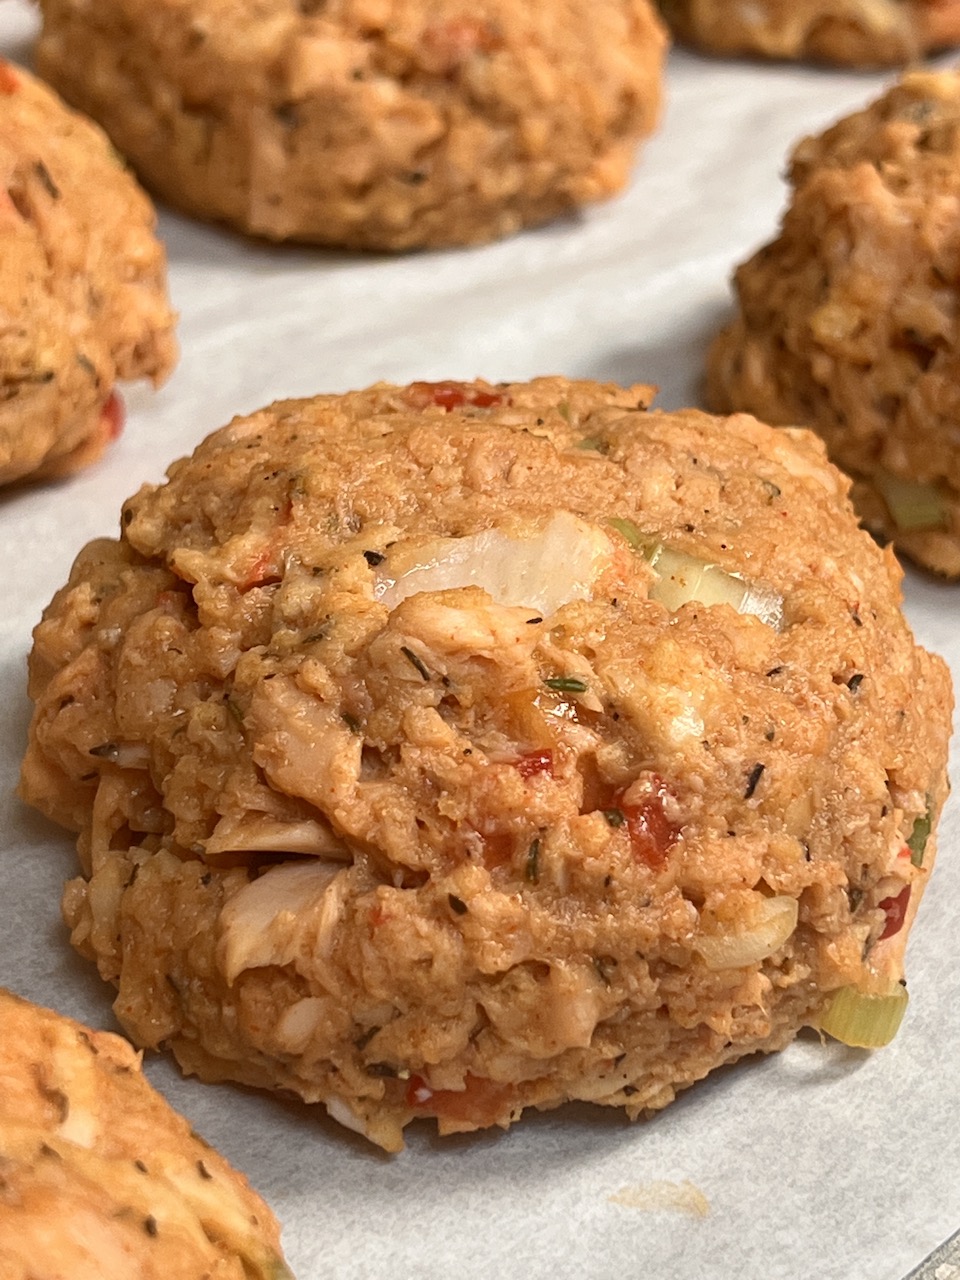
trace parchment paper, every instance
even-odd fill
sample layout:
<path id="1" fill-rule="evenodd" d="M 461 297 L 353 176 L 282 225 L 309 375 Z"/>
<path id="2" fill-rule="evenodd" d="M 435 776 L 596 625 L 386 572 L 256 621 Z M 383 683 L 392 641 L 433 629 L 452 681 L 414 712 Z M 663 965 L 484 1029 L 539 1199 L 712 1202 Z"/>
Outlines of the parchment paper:
<path id="1" fill-rule="evenodd" d="M 665 408 L 696 402 L 704 343 L 729 305 L 728 275 L 735 263 L 773 232 L 784 196 L 779 176 L 790 142 L 877 96 L 888 77 L 710 61 L 675 52 L 669 67 L 669 105 L 661 132 L 645 149 L 627 195 L 582 216 L 483 249 L 392 258 L 264 247 L 162 211 L 159 226 L 169 248 L 172 293 L 181 315 L 182 362 L 164 390 L 131 389 L 127 432 L 100 465 L 63 485 L 0 494 L 0 539 L 6 584 L 0 626 L 0 983 L 98 1026 L 112 1027 L 111 992 L 70 949 L 57 910 L 61 883 L 75 869 L 71 838 L 22 807 L 12 794 L 28 719 L 24 669 L 31 629 L 86 539 L 115 532 L 121 501 L 232 416 L 280 397 L 363 386 L 377 379 L 517 378 L 546 373 L 659 382 Z M 873 1056 L 804 1038 L 779 1056 L 726 1069 L 687 1093 L 654 1121 L 632 1125 L 604 1109 L 575 1106 L 524 1120 L 509 1132 L 437 1141 L 427 1123 L 411 1126 L 407 1151 L 391 1159 L 307 1109 L 232 1087 L 185 1081 L 163 1057 L 148 1062 L 149 1075 L 205 1136 L 246 1172 L 281 1217 L 289 1260 L 301 1280 L 411 1277 L 432 1280 L 641 1277 L 657 1280 L 899 1280 L 960 1225 L 960 946 L 955 905 L 960 897 L 960 810 L 952 803 L 943 818 L 940 859 L 908 951 L 911 1006 L 898 1040 Z M 945 654 L 960 675 L 959 591 L 907 573 L 906 609 L 921 642 Z M 0 51 L 25 60 L 36 19 L 22 0 L 0 4 Z"/>

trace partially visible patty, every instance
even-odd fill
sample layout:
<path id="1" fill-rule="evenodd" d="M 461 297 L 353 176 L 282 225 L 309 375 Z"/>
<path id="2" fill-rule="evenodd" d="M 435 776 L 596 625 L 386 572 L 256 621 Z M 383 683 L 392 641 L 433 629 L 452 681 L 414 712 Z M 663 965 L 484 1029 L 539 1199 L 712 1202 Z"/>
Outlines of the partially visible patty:
<path id="1" fill-rule="evenodd" d="M 660 10 L 678 37 L 712 53 L 822 62 L 844 66 L 867 67 L 905 64 L 932 52 L 960 43 L 960 4 L 955 0 L 704 0 L 659 0 Z"/>
<path id="2" fill-rule="evenodd" d="M 73 1280 L 133 1277 L 146 1280 L 290 1280 L 280 1250 L 278 1227 L 268 1207 L 240 1176 L 150 1087 L 141 1072 L 139 1055 L 119 1036 L 94 1030 L 0 990 L 0 1274 L 7 1280 L 68 1276 Z"/>
<path id="3" fill-rule="evenodd" d="M 223 221 L 257 236 L 374 250 L 476 244 L 546 221 L 618 191 L 627 180 L 638 144 L 652 131 L 658 117 L 666 36 L 650 0 L 472 0 L 334 0 L 322 5 L 281 0 L 107 0 L 42 0 L 43 28 L 37 47 L 38 66 L 69 100 L 99 120 L 151 189 L 194 215 Z"/>
<path id="4" fill-rule="evenodd" d="M 952 578 L 960 577 L 960 441 L 956 426 L 960 409 L 960 285 L 960 73 L 911 73 L 870 106 L 798 145 L 791 161 L 792 196 L 777 237 L 736 270 L 737 315 L 715 341 L 708 362 L 708 398 L 714 409 L 753 411 L 772 423 L 809 425 L 824 437 L 833 460 L 856 478 L 856 504 L 867 524 L 925 567 Z"/>
<path id="5" fill-rule="evenodd" d="M 66 107 L 52 92 L 19 67 L 0 61 L 0 482 L 65 474 L 95 460 L 120 428 L 123 413 L 114 391 L 116 381 L 147 377 L 159 383 L 175 362 L 174 317 L 167 298 L 165 252 L 153 232 L 155 216 L 151 205 L 99 128 Z"/>

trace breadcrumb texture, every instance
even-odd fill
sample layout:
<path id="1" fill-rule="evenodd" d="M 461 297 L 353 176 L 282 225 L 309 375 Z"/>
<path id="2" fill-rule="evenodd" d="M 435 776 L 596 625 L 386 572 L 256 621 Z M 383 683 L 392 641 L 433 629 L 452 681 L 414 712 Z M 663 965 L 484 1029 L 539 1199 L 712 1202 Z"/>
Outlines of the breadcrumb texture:
<path id="1" fill-rule="evenodd" d="M 666 36 L 649 0 L 547 0 L 520 5 L 508 0 L 333 0 L 97 0 L 42 0 L 44 25 L 37 48 L 38 66 L 68 99 L 99 120 L 153 190 L 182 209 L 270 239 L 388 250 L 479 243 L 540 223 L 618 191 L 627 180 L 637 144 L 657 123 Z"/>
<path id="2" fill-rule="evenodd" d="M 707 394 L 713 408 L 749 410 L 776 424 L 804 423 L 823 435 L 833 460 L 856 478 L 855 501 L 869 526 L 928 569 L 953 578 L 960 576 L 960 330 L 960 76 L 955 72 L 910 74 L 875 103 L 796 147 L 791 163 L 792 196 L 777 237 L 735 272 L 738 314 L 713 345 L 708 361 Z M 887 506 L 890 479 L 929 487 L 929 511 L 898 523 L 896 507 Z"/>
<path id="3" fill-rule="evenodd" d="M 137 1044 L 170 1046 L 187 1072 L 293 1091 L 392 1151 L 411 1118 L 435 1117 L 443 1133 L 511 1123 L 525 1109 L 581 1099 L 644 1114 L 723 1062 L 785 1045 L 840 986 L 883 990 L 900 977 L 903 942 L 933 862 L 934 834 L 915 866 L 905 841 L 943 802 L 951 691 L 945 664 L 916 647 L 899 608 L 899 567 L 857 526 L 842 478 L 809 432 L 772 430 L 751 418 L 646 411 L 650 390 L 546 378 L 528 384 L 422 383 L 277 404 L 225 427 L 124 505 L 121 538 L 88 545 L 36 630 L 29 683 L 36 706 L 22 778 L 23 797 L 78 832 L 83 875 L 68 885 L 63 905 L 74 943 L 119 990 L 115 1011 Z M 668 548 L 695 580 L 702 565 L 766 604 L 769 618 L 667 589 L 651 547 Z"/>
<path id="4" fill-rule="evenodd" d="M 195 1134 L 148 1083 L 140 1071 L 140 1055 L 120 1036 L 97 1031 L 23 1000 L 0 988 L 0 1272 L 6 1280 L 93 1280 L 136 1276 L 149 1280 L 291 1280 L 280 1253 L 279 1230 L 271 1212 L 240 1175 Z"/>
<path id="5" fill-rule="evenodd" d="M 0 60 L 0 482 L 67 474 L 95 460 L 120 428 L 120 409 L 112 388 L 118 379 L 151 378 L 156 384 L 166 376 L 175 362 L 174 317 L 167 298 L 165 252 L 153 233 L 155 217 L 152 207 L 98 128 L 72 111 L 24 70 Z"/>
<path id="6" fill-rule="evenodd" d="M 711 53 L 791 60 L 806 60 L 863 68 L 909 63 L 926 54 L 960 43 L 960 4 L 955 0 L 659 0 L 659 7 L 672 31 L 681 39 Z"/>

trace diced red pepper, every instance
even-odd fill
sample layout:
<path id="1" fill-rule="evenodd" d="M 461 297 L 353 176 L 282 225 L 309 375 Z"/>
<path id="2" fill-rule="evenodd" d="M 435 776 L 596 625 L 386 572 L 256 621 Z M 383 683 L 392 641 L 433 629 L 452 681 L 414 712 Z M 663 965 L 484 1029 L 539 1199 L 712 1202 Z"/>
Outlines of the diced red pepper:
<path id="1" fill-rule="evenodd" d="M 258 554 L 251 564 L 244 579 L 240 585 L 241 590 L 246 591 L 256 587 L 279 581 L 278 577 L 272 569 L 273 556 L 271 550 L 264 550 Z"/>
<path id="2" fill-rule="evenodd" d="M 624 804 L 622 797 L 614 802 L 614 807 L 623 813 L 630 839 L 632 851 L 637 860 L 653 870 L 661 869 L 666 860 L 669 849 L 679 838 L 681 829 L 666 815 L 665 802 L 672 798 L 672 793 L 664 780 L 655 773 L 651 777 L 649 793 L 638 803 Z"/>
<path id="3" fill-rule="evenodd" d="M 7 95 L 11 95 L 17 92 L 20 88 L 20 80 L 10 63 L 4 60 L 0 59 L 0 94 Z"/>
<path id="4" fill-rule="evenodd" d="M 491 23 L 466 14 L 429 26 L 423 31 L 423 47 L 432 61 L 439 63 L 444 71 L 451 71 L 477 53 L 489 53 L 502 45 L 502 38 Z"/>
<path id="5" fill-rule="evenodd" d="M 422 1114 L 480 1127 L 495 1123 L 515 1096 L 515 1087 L 468 1074 L 465 1079 L 465 1088 L 461 1090 L 433 1090 L 420 1075 L 412 1075 L 407 1084 L 406 1105 Z"/>
<path id="6" fill-rule="evenodd" d="M 449 412 L 465 405 L 478 408 L 489 408 L 508 402 L 502 394 L 477 388 L 460 382 L 446 381 L 433 383 L 427 382 L 413 382 L 407 390 L 407 398 L 414 408 L 425 408 L 431 405 L 436 405 Z"/>
<path id="7" fill-rule="evenodd" d="M 526 752 L 513 761 L 514 766 L 522 778 L 528 779 L 544 772 L 553 778 L 553 752 L 549 749 L 539 752 Z"/>
<path id="8" fill-rule="evenodd" d="M 125 423 L 125 410 L 123 402 L 119 394 L 113 390 L 107 400 L 101 412 L 101 417 L 105 439 L 111 441 L 118 439 L 122 433 Z"/>
<path id="9" fill-rule="evenodd" d="M 888 897 L 879 902 L 879 908 L 885 912 L 886 920 L 883 931 L 880 936 L 880 942 L 898 933 L 904 925 L 908 909 L 911 892 L 911 885 L 906 885 L 897 895 Z"/>

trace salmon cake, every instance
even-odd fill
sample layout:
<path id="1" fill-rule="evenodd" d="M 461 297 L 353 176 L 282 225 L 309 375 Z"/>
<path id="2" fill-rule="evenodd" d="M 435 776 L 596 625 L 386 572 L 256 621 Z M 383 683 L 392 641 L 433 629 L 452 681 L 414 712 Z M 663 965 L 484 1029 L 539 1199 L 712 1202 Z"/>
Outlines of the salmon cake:
<path id="1" fill-rule="evenodd" d="M 650 0 L 332 0 L 327 3 L 267 0 L 42 0 L 43 28 L 35 54 L 42 73 L 72 102 L 98 119 L 150 188 L 179 208 L 262 237 L 371 250 L 397 250 L 481 243 L 541 223 L 618 191 L 627 181 L 638 143 L 652 131 L 658 117 L 666 36 Z"/>
<path id="2" fill-rule="evenodd" d="M 708 400 L 717 411 L 746 410 L 777 424 L 806 424 L 822 434 L 834 461 L 855 478 L 854 499 L 868 527 L 926 568 L 952 579 L 960 575 L 960 350 L 960 72 L 911 73 L 871 106 L 844 119 L 821 136 L 804 139 L 793 153 L 790 170 L 793 192 L 777 237 L 736 270 L 737 314 L 713 344 L 708 363 Z"/>
<path id="3" fill-rule="evenodd" d="M 117 988 L 116 1015 L 138 1045 L 170 1047 L 187 1073 L 292 1091 L 392 1152 L 414 1117 L 435 1117 L 442 1134 L 511 1123 L 525 1110 L 581 1099 L 644 1114 L 720 1064 L 785 1045 L 802 1026 L 820 1026 L 856 1043 L 879 1045 L 892 1036 L 906 1000 L 901 955 L 934 860 L 936 821 L 945 795 L 951 688 L 945 665 L 916 646 L 899 607 L 899 566 L 857 526 L 842 478 L 811 433 L 771 429 L 751 418 L 647 411 L 650 390 L 546 378 L 526 384 L 422 383 L 277 404 L 224 427 L 124 505 L 119 539 L 90 543 L 36 629 L 29 684 L 36 706 L 20 786 L 25 799 L 78 833 L 82 875 L 67 885 L 63 906 L 74 944 Z"/>
<path id="4" fill-rule="evenodd" d="M 114 388 L 118 380 L 148 378 L 158 384 L 175 362 L 174 317 L 167 297 L 165 252 L 154 234 L 154 210 L 99 128 L 69 109 L 49 90 L 20 67 L 0 60 L 0 481 L 67 474 L 95 460 L 122 427 L 122 407 Z"/>
<path id="5" fill-rule="evenodd" d="M 0 1270 L 5 1280 L 99 1280 L 134 1276 L 151 1280 L 291 1280 L 280 1251 L 279 1230 L 269 1209 L 235 1170 L 196 1135 L 147 1082 L 140 1069 L 140 1057 L 122 1037 L 94 1030 L 0 990 Z"/>
<path id="6" fill-rule="evenodd" d="M 960 44 L 960 2 L 956 0 L 752 0 L 732 5 L 729 0 L 659 0 L 659 8 L 677 37 L 710 53 L 788 60 L 806 60 L 860 68 L 905 64 L 933 52 Z"/>

